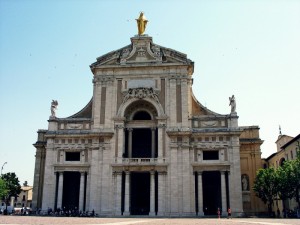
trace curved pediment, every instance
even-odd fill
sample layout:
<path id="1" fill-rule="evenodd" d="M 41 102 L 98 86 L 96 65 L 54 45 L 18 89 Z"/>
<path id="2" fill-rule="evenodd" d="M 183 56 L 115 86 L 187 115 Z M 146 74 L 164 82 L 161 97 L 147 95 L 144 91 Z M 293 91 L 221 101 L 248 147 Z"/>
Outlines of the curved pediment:
<path id="1" fill-rule="evenodd" d="M 139 35 L 131 38 L 131 45 L 126 46 L 122 48 L 108 53 L 100 57 L 98 57 L 96 62 L 90 65 L 91 70 L 92 69 L 110 65 L 117 66 L 128 66 L 151 63 L 152 64 L 176 64 L 191 65 L 193 69 L 193 62 L 187 58 L 187 55 L 172 49 L 163 47 L 152 42 L 152 37 L 145 35 Z"/>

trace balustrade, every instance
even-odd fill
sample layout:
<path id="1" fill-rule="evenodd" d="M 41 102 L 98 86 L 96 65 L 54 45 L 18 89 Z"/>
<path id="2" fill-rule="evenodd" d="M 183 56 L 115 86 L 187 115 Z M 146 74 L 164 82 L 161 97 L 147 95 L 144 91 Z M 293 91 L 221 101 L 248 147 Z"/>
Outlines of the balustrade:
<path id="1" fill-rule="evenodd" d="M 134 164 L 142 164 L 157 163 L 159 161 L 158 158 L 123 158 L 122 161 L 123 163 Z M 165 159 L 162 160 L 165 161 Z"/>

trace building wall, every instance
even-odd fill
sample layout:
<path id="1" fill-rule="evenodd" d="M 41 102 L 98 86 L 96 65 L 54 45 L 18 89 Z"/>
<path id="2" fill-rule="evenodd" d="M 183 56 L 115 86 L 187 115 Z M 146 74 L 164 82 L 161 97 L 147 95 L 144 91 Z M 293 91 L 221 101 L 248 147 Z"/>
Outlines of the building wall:
<path id="1" fill-rule="evenodd" d="M 254 191 L 252 190 L 256 175 L 256 172 L 261 168 L 263 168 L 263 164 L 261 158 L 261 151 L 260 147 L 263 142 L 259 136 L 259 127 L 255 126 L 248 127 L 242 127 L 243 131 L 240 137 L 240 141 L 241 145 L 240 150 L 241 154 L 241 158 L 240 162 L 241 166 L 241 172 L 242 176 L 241 180 L 243 181 L 241 185 L 243 186 L 243 182 L 247 183 L 246 188 L 242 188 L 243 192 L 243 204 L 244 212 L 249 215 L 253 215 L 261 213 L 266 211 L 266 208 L 262 201 L 257 197 L 255 195 Z"/>

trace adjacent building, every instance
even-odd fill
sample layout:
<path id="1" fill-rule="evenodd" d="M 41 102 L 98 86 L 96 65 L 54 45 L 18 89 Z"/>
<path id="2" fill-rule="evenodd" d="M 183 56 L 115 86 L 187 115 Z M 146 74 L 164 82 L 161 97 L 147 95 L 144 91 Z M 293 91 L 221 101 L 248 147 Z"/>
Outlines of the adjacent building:
<path id="1" fill-rule="evenodd" d="M 284 162 L 290 160 L 295 160 L 297 157 L 297 155 L 300 150 L 300 134 L 295 137 L 293 137 L 286 135 L 282 135 L 280 131 L 280 135 L 278 137 L 277 141 L 275 142 L 277 147 L 277 152 L 274 153 L 267 158 L 265 160 L 265 167 L 270 167 L 277 168 L 283 165 Z M 280 200 L 276 200 L 275 203 L 273 210 L 276 211 L 278 209 L 282 217 L 283 208 L 283 204 L 288 212 L 290 210 L 297 211 L 298 205 L 295 199 L 290 199 L 284 201 Z"/>
<path id="2" fill-rule="evenodd" d="M 15 209 L 25 207 L 31 208 L 32 204 L 32 194 L 33 186 L 29 186 L 26 181 L 21 187 L 21 191 L 17 198 L 13 197 L 11 197 L 9 202 L 9 206 L 11 206 Z M 5 206 L 5 199 L 2 199 L 1 206 Z"/>

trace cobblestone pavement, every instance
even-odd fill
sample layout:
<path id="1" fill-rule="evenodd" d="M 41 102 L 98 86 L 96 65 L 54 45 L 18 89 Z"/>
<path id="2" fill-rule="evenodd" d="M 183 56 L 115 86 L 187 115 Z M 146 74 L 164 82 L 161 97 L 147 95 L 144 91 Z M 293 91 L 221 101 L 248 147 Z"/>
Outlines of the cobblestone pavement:
<path id="1" fill-rule="evenodd" d="M 27 216 L 4 216 L 0 215 L 0 225 L 4 224 L 17 225 L 15 224 L 30 225 L 66 225 L 70 224 L 75 225 L 79 224 L 90 225 L 94 225 L 98 224 L 103 225 L 164 225 L 196 225 L 200 224 L 207 225 L 228 225 L 226 224 L 237 225 L 239 224 L 244 225 L 300 225 L 300 219 L 251 219 L 245 218 L 223 219 L 208 219 L 186 218 L 85 218 L 63 217 L 49 217 Z"/>

